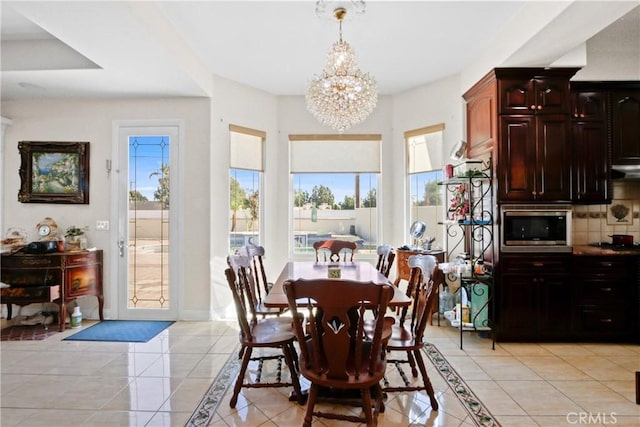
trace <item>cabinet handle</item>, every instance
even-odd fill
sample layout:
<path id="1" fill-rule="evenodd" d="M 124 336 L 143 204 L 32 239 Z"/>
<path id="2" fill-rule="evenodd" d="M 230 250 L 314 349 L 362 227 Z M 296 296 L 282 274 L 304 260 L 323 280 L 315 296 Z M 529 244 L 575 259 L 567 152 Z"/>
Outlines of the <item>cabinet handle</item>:
<path id="1" fill-rule="evenodd" d="M 536 108 L 536 106 L 535 105 L 531 105 L 530 108 L 531 110 L 535 110 Z"/>
<path id="2" fill-rule="evenodd" d="M 612 319 L 608 318 L 604 319 L 600 319 L 600 322 L 603 323 L 612 323 L 613 321 Z"/>
<path id="3" fill-rule="evenodd" d="M 535 267 L 540 268 L 544 267 L 544 263 L 542 262 L 534 262 L 531 264 Z"/>
<path id="4" fill-rule="evenodd" d="M 611 292 L 612 290 L 612 288 L 610 287 L 604 287 L 599 289 L 602 291 L 605 292 Z"/>
<path id="5" fill-rule="evenodd" d="M 575 112 L 573 116 L 575 117 L 573 118 L 577 118 L 580 116 L 576 113 Z"/>
<path id="6" fill-rule="evenodd" d="M 537 193 L 534 191 L 532 191 L 532 195 L 535 196 L 536 196 Z"/>
<path id="7" fill-rule="evenodd" d="M 119 255 L 121 258 L 124 257 L 124 241 L 122 238 L 120 241 L 119 239 L 118 245 L 119 251 Z"/>
<path id="8" fill-rule="evenodd" d="M 604 267 L 608 267 L 608 268 L 612 267 L 613 264 L 610 262 L 601 262 L 601 266 Z"/>
<path id="9" fill-rule="evenodd" d="M 542 110 L 542 105 L 538 105 L 537 108 L 538 110 Z"/>

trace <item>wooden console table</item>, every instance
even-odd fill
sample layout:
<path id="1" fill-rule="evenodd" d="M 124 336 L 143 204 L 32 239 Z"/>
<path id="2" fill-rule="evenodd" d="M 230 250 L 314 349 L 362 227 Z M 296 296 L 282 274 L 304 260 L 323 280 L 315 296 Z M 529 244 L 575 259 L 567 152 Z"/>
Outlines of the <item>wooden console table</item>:
<path id="1" fill-rule="evenodd" d="M 445 256 L 445 252 L 441 250 L 432 250 L 428 251 L 422 250 L 406 250 L 398 249 L 396 252 L 396 256 L 397 276 L 394 282 L 394 286 L 398 287 L 401 280 L 409 281 L 411 272 L 411 270 L 408 265 L 408 260 L 411 256 L 420 254 L 425 255 L 433 255 L 437 260 L 440 263 L 444 262 Z M 432 314 L 439 311 L 439 288 L 435 290 L 437 294 L 432 307 L 430 309 Z M 431 314 L 429 317 L 429 324 L 433 325 Z M 438 319 L 438 326 L 439 324 L 439 317 Z"/>
<path id="2" fill-rule="evenodd" d="M 411 256 L 420 254 L 427 255 L 434 255 L 439 263 L 444 262 L 444 251 L 440 250 L 422 251 L 424 250 L 406 250 L 398 249 L 396 253 L 396 257 L 397 275 L 393 285 L 398 286 L 401 280 L 409 281 L 411 271 L 408 265 L 408 260 Z"/>
<path id="3" fill-rule="evenodd" d="M 45 302 L 56 302 L 59 306 L 59 330 L 64 332 L 66 317 L 66 305 L 78 297 L 86 295 L 94 295 L 98 298 L 99 318 L 103 321 L 103 307 L 104 303 L 102 282 L 103 250 L 95 251 L 67 252 L 44 254 L 3 254 L 1 258 L 1 271 L 0 280 L 11 287 L 0 290 L 0 304 L 7 304 L 9 321 L 12 316 L 12 304 L 22 306 L 34 303 Z"/>

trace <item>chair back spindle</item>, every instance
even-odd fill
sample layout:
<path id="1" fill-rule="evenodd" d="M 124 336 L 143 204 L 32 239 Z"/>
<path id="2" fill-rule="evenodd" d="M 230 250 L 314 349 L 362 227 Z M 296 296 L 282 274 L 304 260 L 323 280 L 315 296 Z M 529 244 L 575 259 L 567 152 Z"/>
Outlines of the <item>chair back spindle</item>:
<path id="1" fill-rule="evenodd" d="M 396 255 L 391 246 L 392 245 L 385 244 L 377 247 L 378 260 L 376 266 L 377 270 L 381 272 L 384 276 L 388 278 Z"/>

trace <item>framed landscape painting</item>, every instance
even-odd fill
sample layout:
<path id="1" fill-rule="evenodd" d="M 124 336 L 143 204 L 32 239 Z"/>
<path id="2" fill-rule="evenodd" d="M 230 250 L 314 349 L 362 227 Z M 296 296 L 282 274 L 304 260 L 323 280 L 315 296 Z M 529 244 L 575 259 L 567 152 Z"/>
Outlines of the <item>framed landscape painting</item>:
<path id="1" fill-rule="evenodd" d="M 89 142 L 54 142 L 32 141 L 20 141 L 17 146 L 21 156 L 20 176 L 21 184 L 18 196 L 18 200 L 23 203 L 48 203 L 89 204 Z"/>

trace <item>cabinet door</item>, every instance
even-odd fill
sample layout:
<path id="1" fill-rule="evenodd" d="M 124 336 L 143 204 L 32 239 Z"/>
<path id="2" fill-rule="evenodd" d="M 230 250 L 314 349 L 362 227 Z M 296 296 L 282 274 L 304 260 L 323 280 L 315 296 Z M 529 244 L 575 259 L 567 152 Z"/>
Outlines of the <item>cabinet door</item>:
<path id="1" fill-rule="evenodd" d="M 533 199 L 537 201 L 564 201 L 569 202 L 571 198 L 571 186 L 570 182 L 572 158 L 569 147 L 569 130 L 568 115 L 538 115 L 536 119 L 536 171 L 535 184 L 533 192 Z"/>
<path id="2" fill-rule="evenodd" d="M 607 117 L 606 114 L 606 96 L 604 92 L 598 91 L 581 91 L 571 93 L 571 115 L 573 119 L 584 121 L 605 121 Z"/>
<path id="3" fill-rule="evenodd" d="M 506 340 L 528 340 L 537 338 L 538 332 L 538 297 L 539 289 L 533 281 L 531 276 L 523 272 L 521 273 L 505 273 L 502 278 L 502 282 L 499 289 L 499 311 L 497 314 L 497 338 L 499 341 Z"/>
<path id="4" fill-rule="evenodd" d="M 569 83 L 567 77 L 561 78 L 511 79 L 501 79 L 499 83 L 500 105 L 500 113 L 503 114 L 564 114 L 569 113 L 570 108 L 569 95 Z"/>
<path id="5" fill-rule="evenodd" d="M 572 196 L 573 203 L 596 204 L 602 204 L 609 203 L 611 199 L 611 194 L 608 165 L 607 133 L 604 121 L 578 121 L 571 124 L 573 159 Z"/>
<path id="6" fill-rule="evenodd" d="M 534 104 L 536 113 L 549 114 L 568 114 L 570 109 L 569 92 L 569 83 L 568 78 L 552 78 L 536 79 L 534 84 L 535 102 Z"/>
<path id="7" fill-rule="evenodd" d="M 499 80 L 498 86 L 500 114 L 533 114 L 536 108 L 536 97 L 534 93 L 534 81 L 530 79 L 514 78 L 505 78 Z"/>
<path id="8" fill-rule="evenodd" d="M 571 293 L 570 278 L 569 274 L 541 274 L 535 278 L 538 284 L 540 303 L 538 314 L 538 318 L 539 334 L 541 338 L 566 338 L 570 334 L 572 326 L 571 297 Z"/>
<path id="9" fill-rule="evenodd" d="M 500 149 L 498 185 L 498 197 L 500 201 L 529 201 L 533 199 L 535 167 L 536 161 L 534 116 L 501 116 L 500 121 Z"/>
<path id="10" fill-rule="evenodd" d="M 69 255 L 66 257 L 65 280 L 65 297 L 70 298 L 86 295 L 102 294 L 102 251 L 89 252 Z"/>
<path id="11" fill-rule="evenodd" d="M 627 91 L 616 91 L 612 92 L 612 131 L 613 135 L 612 142 L 613 146 L 612 149 L 613 153 L 612 164 L 640 164 L 640 90 L 629 90 Z"/>
<path id="12" fill-rule="evenodd" d="M 571 291 L 569 270 L 571 263 L 571 256 L 566 254 L 551 254 L 547 255 L 535 254 L 503 254 L 500 261 L 502 273 L 499 290 L 498 339 L 503 340 L 558 339 L 569 336 L 571 328 Z"/>

